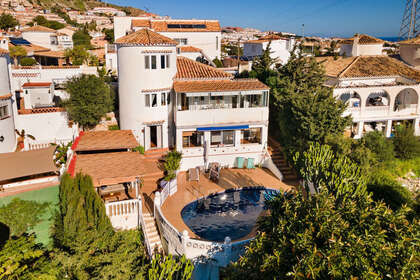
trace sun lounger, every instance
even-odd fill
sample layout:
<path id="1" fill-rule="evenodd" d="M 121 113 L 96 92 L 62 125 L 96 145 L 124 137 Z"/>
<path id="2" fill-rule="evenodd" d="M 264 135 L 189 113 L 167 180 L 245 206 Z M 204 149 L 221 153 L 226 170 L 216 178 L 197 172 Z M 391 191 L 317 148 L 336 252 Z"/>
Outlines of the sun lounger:
<path id="1" fill-rule="evenodd" d="M 244 168 L 244 163 L 245 159 L 242 157 L 237 157 L 236 160 L 237 166 L 235 167 L 240 168 Z"/>
<path id="2" fill-rule="evenodd" d="M 199 168 L 190 168 L 189 171 L 189 181 L 199 181 L 199 175 L 200 173 Z"/>

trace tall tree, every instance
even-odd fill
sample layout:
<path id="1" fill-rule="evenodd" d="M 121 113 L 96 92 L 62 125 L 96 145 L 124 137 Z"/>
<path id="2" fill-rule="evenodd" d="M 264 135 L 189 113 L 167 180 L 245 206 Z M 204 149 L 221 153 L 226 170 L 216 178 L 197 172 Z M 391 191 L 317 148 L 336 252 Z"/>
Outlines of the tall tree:
<path id="1" fill-rule="evenodd" d="M 66 49 L 65 52 L 65 57 L 70 60 L 73 65 L 77 65 L 88 64 L 90 55 L 89 54 L 89 53 L 84 46 L 78 45 L 80 46 L 75 46 L 71 49 Z"/>
<path id="2" fill-rule="evenodd" d="M 18 22 L 12 15 L 3 13 L 0 16 L 0 29 L 5 30 L 9 30 L 7 29 L 13 28 L 19 24 Z"/>
<path id="3" fill-rule="evenodd" d="M 64 106 L 67 110 L 70 118 L 79 124 L 84 128 L 88 128 L 96 126 L 104 115 L 113 110 L 113 103 L 114 93 L 110 86 L 101 78 L 94 75 L 87 75 L 83 74 L 83 75 L 71 78 L 66 84 L 66 89 L 70 96 L 68 100 L 64 102 Z"/>
<path id="4" fill-rule="evenodd" d="M 258 56 L 254 59 L 251 72 L 250 75 L 251 76 L 258 78 L 261 82 L 266 83 L 268 83 L 269 76 L 270 77 L 278 75 L 274 68 L 276 61 L 276 60 L 271 57 L 272 52 L 271 49 L 271 41 L 270 41 L 260 57 Z"/>
<path id="5" fill-rule="evenodd" d="M 416 219 L 412 224 L 406 219 L 407 212 L 406 208 L 394 213 L 382 203 L 373 202 L 370 198 L 340 200 L 324 189 L 319 195 L 305 197 L 301 192 L 291 198 L 279 196 L 269 203 L 270 215 L 262 217 L 258 227 L 261 233 L 250 245 L 245 254 L 235 263 L 227 269 L 225 279 L 327 279 L 345 280 L 350 279 L 416 279 L 420 272 L 418 264 L 419 256 L 420 226 Z"/>
<path id="6" fill-rule="evenodd" d="M 268 83 L 271 88 L 272 97 L 270 110 L 272 131 L 276 131 L 277 137 L 280 142 L 285 145 L 289 153 L 292 154 L 296 151 L 304 151 L 308 147 L 308 143 L 312 141 L 325 143 L 327 136 L 343 134 L 345 128 L 351 124 L 351 117 L 341 117 L 347 105 L 333 96 L 332 89 L 324 86 L 325 79 L 324 70 L 313 58 L 308 58 L 303 56 L 301 51 L 292 50 L 290 59 L 285 65 L 278 68 L 279 76 L 270 78 Z"/>
<path id="7" fill-rule="evenodd" d="M 90 49 L 91 47 L 91 42 L 90 44 L 91 37 L 89 34 L 88 30 L 85 28 L 83 28 L 78 30 L 73 34 L 72 38 L 74 43 L 74 46 L 83 46 L 86 48 Z"/>
<path id="8" fill-rule="evenodd" d="M 17 66 L 18 64 L 18 59 L 19 57 L 23 57 L 27 55 L 27 53 L 25 49 L 21 46 L 13 46 L 9 48 L 9 53 L 11 58 L 12 57 L 14 61 L 14 65 Z"/>

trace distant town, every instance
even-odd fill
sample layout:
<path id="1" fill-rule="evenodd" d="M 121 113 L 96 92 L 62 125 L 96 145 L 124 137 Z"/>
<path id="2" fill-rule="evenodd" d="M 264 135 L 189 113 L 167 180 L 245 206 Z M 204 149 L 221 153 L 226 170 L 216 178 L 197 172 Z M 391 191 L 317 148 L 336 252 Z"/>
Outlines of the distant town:
<path id="1" fill-rule="evenodd" d="M 281 31 L 269 31 L 221 25 L 217 17 L 210 19 L 177 19 L 130 7 L 122 7 L 97 1 L 0 0 L 0 279 L 393 279 L 415 279 L 419 276 L 420 154 L 420 37 L 412 20 L 405 23 L 412 14 L 408 4 L 401 28 L 404 39 L 380 38 L 355 30 L 353 36 L 324 38 Z"/>

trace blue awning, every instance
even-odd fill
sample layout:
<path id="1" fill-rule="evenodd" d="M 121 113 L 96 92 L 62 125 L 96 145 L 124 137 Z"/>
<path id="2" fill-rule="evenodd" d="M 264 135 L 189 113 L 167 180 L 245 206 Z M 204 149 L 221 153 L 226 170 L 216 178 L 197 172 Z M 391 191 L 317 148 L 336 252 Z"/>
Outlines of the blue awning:
<path id="1" fill-rule="evenodd" d="M 211 127 L 201 127 L 197 128 L 197 131 L 212 131 L 229 130 L 230 130 L 248 129 L 250 125 L 238 125 L 236 126 L 229 126 Z"/>

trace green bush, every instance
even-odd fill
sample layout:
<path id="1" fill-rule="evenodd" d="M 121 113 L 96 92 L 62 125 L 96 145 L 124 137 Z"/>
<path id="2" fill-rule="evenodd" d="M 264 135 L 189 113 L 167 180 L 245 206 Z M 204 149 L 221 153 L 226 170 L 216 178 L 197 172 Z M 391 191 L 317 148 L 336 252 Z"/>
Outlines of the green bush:
<path id="1" fill-rule="evenodd" d="M 217 68 L 219 68 L 223 67 L 223 63 L 219 60 L 221 59 L 216 58 L 214 59 L 213 60 L 214 65 L 215 64 Z"/>
<path id="2" fill-rule="evenodd" d="M 109 127 L 108 125 L 108 130 L 119 130 L 119 126 L 117 125 L 110 125 Z"/>
<path id="3" fill-rule="evenodd" d="M 386 203 L 391 209 L 396 210 L 400 209 L 403 205 L 407 205 L 413 209 L 414 204 L 414 200 L 411 192 L 400 184 L 394 179 L 377 169 L 374 176 L 369 183 L 367 187 L 368 191 L 372 194 L 372 198 L 376 201 L 382 201 Z"/>
<path id="4" fill-rule="evenodd" d="M 139 152 L 140 154 L 144 154 L 145 152 L 145 150 L 143 146 L 140 145 L 133 149 L 133 152 Z"/>
<path id="5" fill-rule="evenodd" d="M 164 167 L 166 175 L 164 179 L 167 181 L 170 181 L 176 177 L 176 171 L 180 168 L 180 164 L 182 157 L 182 153 L 176 151 L 172 151 L 167 154 L 167 155 L 165 159 Z"/>
<path id="6" fill-rule="evenodd" d="M 30 57 L 24 57 L 20 59 L 20 65 L 23 66 L 32 66 L 36 64 L 37 63 L 35 59 Z"/>
<path id="7" fill-rule="evenodd" d="M 366 133 L 362 139 L 363 144 L 371 151 L 373 152 L 377 160 L 381 162 L 393 160 L 395 156 L 394 147 L 392 140 L 387 139 L 384 135 L 384 134 L 378 131 L 374 131 L 372 132 Z"/>
<path id="8" fill-rule="evenodd" d="M 417 156 L 420 156 L 420 141 L 414 134 L 414 127 L 411 125 L 400 125 L 395 128 L 395 132 L 394 134 L 393 141 L 397 157 L 404 159 L 411 159 Z"/>

